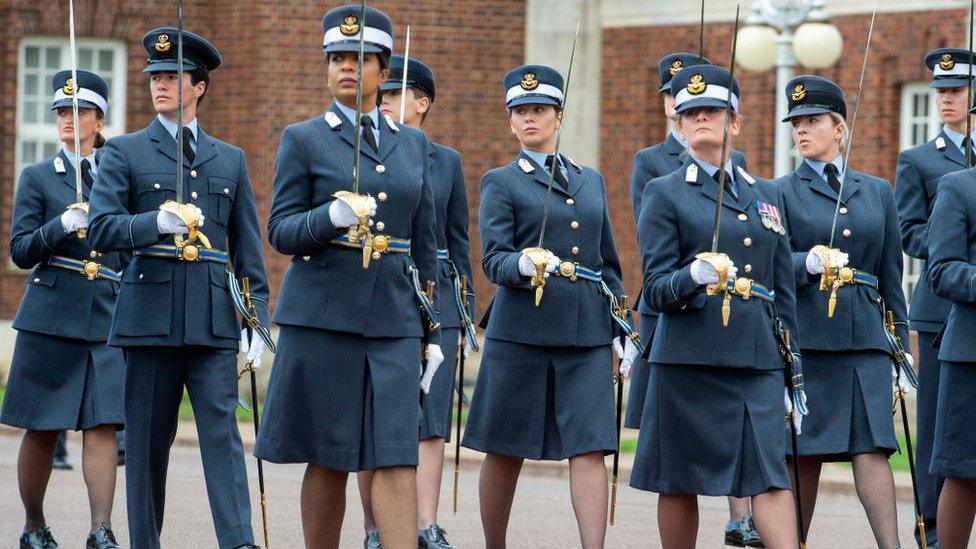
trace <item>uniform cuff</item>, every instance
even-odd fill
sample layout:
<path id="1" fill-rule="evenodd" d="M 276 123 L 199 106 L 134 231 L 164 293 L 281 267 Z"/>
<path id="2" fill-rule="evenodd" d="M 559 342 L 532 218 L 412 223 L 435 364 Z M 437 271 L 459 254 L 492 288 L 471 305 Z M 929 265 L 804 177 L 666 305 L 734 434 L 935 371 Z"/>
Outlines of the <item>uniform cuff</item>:
<path id="1" fill-rule="evenodd" d="M 306 228 L 312 240 L 319 244 L 326 244 L 344 233 L 346 229 L 345 227 L 338 228 L 333 225 L 329 216 L 329 208 L 331 201 L 323 204 L 309 211 L 306 217 Z"/>
<path id="2" fill-rule="evenodd" d="M 46 247 L 51 251 L 55 251 L 55 246 L 61 241 L 67 237 L 69 233 L 66 232 L 61 222 L 61 217 L 57 216 L 43 225 L 40 229 L 40 235 Z"/>
<path id="3" fill-rule="evenodd" d="M 162 239 L 162 235 L 160 235 L 157 220 L 159 211 L 150 211 L 133 215 L 130 219 L 128 227 L 128 236 L 132 248 L 135 249 L 146 247 L 159 243 Z"/>

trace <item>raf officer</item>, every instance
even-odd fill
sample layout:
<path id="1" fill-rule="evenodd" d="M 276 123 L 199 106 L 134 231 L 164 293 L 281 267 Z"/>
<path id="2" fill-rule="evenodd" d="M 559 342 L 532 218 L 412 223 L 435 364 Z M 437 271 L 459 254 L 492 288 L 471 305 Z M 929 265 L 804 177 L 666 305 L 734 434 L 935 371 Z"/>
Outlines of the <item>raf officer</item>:
<path id="1" fill-rule="evenodd" d="M 185 387 L 193 406 L 218 545 L 222 548 L 253 547 L 253 536 L 243 448 L 236 424 L 238 324 L 224 272 L 231 267 L 236 275 L 248 277 L 260 320 L 267 324 L 267 286 L 255 203 L 243 151 L 205 134 L 197 119 L 198 108 L 208 89 L 211 72 L 221 64 L 220 54 L 208 41 L 192 33 L 183 32 L 183 81 L 178 79 L 177 29 L 159 28 L 144 35 L 143 44 L 148 53 L 149 92 L 158 115 L 145 129 L 113 140 L 106 146 L 91 202 L 91 240 L 96 249 L 133 251 L 133 261 L 124 272 L 109 343 L 124 348 L 126 362 L 125 417 L 128 428 L 126 482 L 130 541 L 133 548 L 158 548 L 163 519 L 168 453 L 176 427 L 178 409 Z M 255 336 L 248 358 L 257 364 L 264 344 Z M 183 171 L 183 189 L 178 189 L 176 172 Z M 182 86 L 182 109 L 176 100 Z M 183 143 L 176 141 L 181 124 Z"/>

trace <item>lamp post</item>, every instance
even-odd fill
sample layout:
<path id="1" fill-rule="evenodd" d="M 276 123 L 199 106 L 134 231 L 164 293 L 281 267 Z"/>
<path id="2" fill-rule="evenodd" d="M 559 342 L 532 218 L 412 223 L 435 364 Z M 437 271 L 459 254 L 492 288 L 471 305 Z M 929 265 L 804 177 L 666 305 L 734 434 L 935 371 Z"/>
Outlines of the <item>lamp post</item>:
<path id="1" fill-rule="evenodd" d="M 747 19 L 747 25 L 739 31 L 737 62 L 746 70 L 763 71 L 776 67 L 775 172 L 775 176 L 779 177 L 792 171 L 791 153 L 791 127 L 780 121 L 787 115 L 787 104 L 783 92 L 786 85 L 793 77 L 797 61 L 808 68 L 826 68 L 835 64 L 840 57 L 843 47 L 843 39 L 838 29 L 829 23 L 824 7 L 824 0 L 756 0 L 751 8 L 752 13 Z"/>

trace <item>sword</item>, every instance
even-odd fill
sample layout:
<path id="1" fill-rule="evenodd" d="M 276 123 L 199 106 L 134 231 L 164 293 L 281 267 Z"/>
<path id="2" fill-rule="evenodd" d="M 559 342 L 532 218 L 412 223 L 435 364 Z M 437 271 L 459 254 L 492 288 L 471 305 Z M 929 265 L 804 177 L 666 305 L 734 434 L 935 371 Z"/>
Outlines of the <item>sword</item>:
<path id="1" fill-rule="evenodd" d="M 726 170 L 725 166 L 729 158 L 729 131 L 731 120 L 732 100 L 732 91 L 735 80 L 735 63 L 737 47 L 740 7 L 737 1 L 733 30 L 733 38 L 729 68 L 730 75 L 724 116 L 721 161 L 718 184 L 718 193 L 713 225 L 712 244 L 709 252 L 699 253 L 696 258 L 707 262 L 713 266 L 718 274 L 719 282 L 706 287 L 706 295 L 714 295 L 723 294 L 722 313 L 723 326 L 727 327 L 730 319 L 731 303 L 731 294 L 728 282 L 728 269 L 730 260 L 727 254 L 718 252 L 721 216 L 725 193 Z"/>
<path id="2" fill-rule="evenodd" d="M 609 523 L 612 527 L 615 523 L 620 451 L 622 424 L 623 398 L 623 390 L 624 380 L 620 370 L 623 360 L 623 356 L 618 362 L 616 370 L 613 374 L 613 383 L 616 384 L 616 421 L 617 448 L 613 458 L 611 482 L 611 494 L 609 516 Z M 627 295 L 622 295 L 619 300 L 619 306 L 617 313 L 621 320 L 626 322 L 628 314 L 627 301 Z"/>
<path id="3" fill-rule="evenodd" d="M 459 505 L 459 483 L 460 461 L 460 445 L 462 425 L 462 418 L 463 400 L 461 397 L 463 390 L 465 359 L 465 351 L 467 347 L 467 337 L 462 336 L 460 339 L 460 346 L 458 354 L 458 397 L 456 413 L 455 452 L 453 493 L 453 510 L 455 515 L 458 511 Z M 466 310 L 469 302 L 467 295 L 468 280 L 466 276 L 462 276 L 460 284 L 463 304 Z"/>
<path id="4" fill-rule="evenodd" d="M 969 52 L 969 67 L 967 98 L 967 125 L 966 136 L 969 141 L 969 145 L 966 152 L 966 168 L 972 167 L 973 153 L 973 145 L 971 136 L 972 132 L 972 116 L 968 110 L 972 108 L 973 96 L 973 80 L 972 67 L 974 62 L 973 43 L 974 7 L 974 1 L 970 0 L 969 13 L 969 38 L 968 42 Z"/>
<path id="5" fill-rule="evenodd" d="M 404 124 L 404 120 L 406 104 L 407 75 L 408 73 L 410 45 L 410 27 L 408 24 L 406 32 L 405 46 L 403 70 L 402 75 L 400 108 L 399 121 L 400 125 Z"/>
<path id="6" fill-rule="evenodd" d="M 531 285 L 535 290 L 535 307 L 539 306 L 544 291 L 546 267 L 549 259 L 554 255 L 543 247 L 544 240 L 550 209 L 555 170 L 558 169 L 558 163 L 562 132 L 562 125 L 556 130 L 556 141 L 552 164 L 549 171 L 542 223 L 536 247 L 525 248 L 522 252 L 530 257 L 535 265 L 536 275 L 531 278 Z M 563 91 L 563 109 L 561 119 L 564 119 L 576 50 L 579 40 L 581 24 L 578 20 L 572 46 L 569 65 Z"/>
<path id="7" fill-rule="evenodd" d="M 75 22 L 73 0 L 69 0 L 69 37 L 71 56 L 71 74 L 73 93 L 71 93 L 73 121 L 73 142 L 75 161 L 75 191 L 76 202 L 68 206 L 68 209 L 79 209 L 88 214 L 88 204 L 84 201 L 82 184 L 81 167 L 82 158 L 80 140 L 80 128 L 78 95 L 80 88 L 77 76 L 77 57 L 75 31 Z M 76 234 L 79 239 L 85 239 L 87 228 L 79 228 Z"/>
<path id="8" fill-rule="evenodd" d="M 421 378 L 426 372 L 428 367 L 429 361 L 427 357 L 427 353 L 430 339 L 430 334 L 437 326 L 434 319 L 430 317 L 422 339 L 422 349 L 421 366 L 422 364 Z M 425 287 L 424 294 L 429 302 L 433 302 L 434 297 L 435 285 L 434 281 L 427 281 Z M 425 398 L 422 388 L 419 395 L 419 402 L 422 410 Z"/>
<path id="9" fill-rule="evenodd" d="M 185 160 L 183 148 L 184 129 L 183 114 L 183 82 L 184 72 L 183 63 L 184 59 L 183 48 L 183 22 L 184 18 L 183 9 L 183 0 L 178 0 L 178 26 L 177 39 L 178 89 L 177 93 L 178 105 L 178 123 L 176 144 L 178 152 L 177 175 L 176 202 L 183 203 L 183 164 Z"/>
<path id="10" fill-rule="evenodd" d="M 699 43 L 699 63 L 703 62 L 704 56 L 703 57 L 704 40 L 705 12 L 705 0 L 701 0 L 700 13 Z"/>
<path id="11" fill-rule="evenodd" d="M 794 501 L 799 544 L 800 549 L 806 549 L 806 536 L 803 525 L 802 501 L 798 457 L 798 435 L 796 425 L 793 420 L 793 415 L 799 411 L 801 415 L 805 414 L 800 408 L 801 400 L 795 387 L 795 376 L 793 372 L 795 365 L 795 357 L 793 356 L 791 336 L 788 330 L 782 329 L 777 317 L 777 325 L 773 328 L 776 330 L 781 349 L 781 355 L 786 366 L 784 370 L 787 380 L 787 387 L 793 388 L 787 392 L 794 407 L 786 417 L 790 428 L 792 461 L 792 466 L 794 481 Z"/>

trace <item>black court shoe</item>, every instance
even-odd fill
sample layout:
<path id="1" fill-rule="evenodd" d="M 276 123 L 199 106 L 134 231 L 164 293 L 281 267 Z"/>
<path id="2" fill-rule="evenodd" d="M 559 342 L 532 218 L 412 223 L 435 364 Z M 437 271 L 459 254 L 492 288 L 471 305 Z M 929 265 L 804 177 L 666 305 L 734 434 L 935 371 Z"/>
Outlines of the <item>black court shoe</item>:
<path id="1" fill-rule="evenodd" d="M 24 531 L 20 538 L 20 549 L 57 549 L 59 546 L 52 536 L 48 527 L 46 526 L 32 532 Z"/>
<path id="2" fill-rule="evenodd" d="M 89 534 L 86 544 L 86 549 L 121 549 L 115 538 L 114 533 L 108 524 L 103 523 L 97 532 Z"/>

